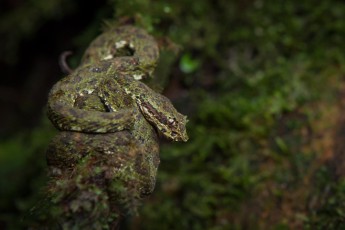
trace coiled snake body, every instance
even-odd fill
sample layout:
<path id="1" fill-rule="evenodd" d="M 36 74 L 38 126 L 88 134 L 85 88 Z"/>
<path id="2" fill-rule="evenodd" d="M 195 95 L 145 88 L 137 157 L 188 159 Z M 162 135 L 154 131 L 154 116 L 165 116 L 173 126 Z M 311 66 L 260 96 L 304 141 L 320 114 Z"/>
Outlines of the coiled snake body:
<path id="1" fill-rule="evenodd" d="M 93 41 L 86 51 L 79 67 L 68 76 L 56 83 L 50 92 L 48 102 L 48 117 L 61 132 L 52 140 L 47 151 L 47 158 L 51 179 L 49 191 L 53 201 L 59 208 L 58 222 L 70 227 L 75 226 L 92 229 L 96 229 L 105 224 L 109 226 L 118 218 L 120 214 L 136 208 L 140 198 L 152 193 L 155 185 L 157 170 L 159 163 L 159 146 L 157 132 L 169 139 L 176 141 L 186 141 L 188 138 L 185 127 L 187 121 L 185 116 L 177 112 L 168 99 L 152 90 L 139 80 L 147 77 L 151 77 L 158 59 L 158 47 L 154 39 L 143 30 L 132 26 L 121 27 L 109 29 Z"/>

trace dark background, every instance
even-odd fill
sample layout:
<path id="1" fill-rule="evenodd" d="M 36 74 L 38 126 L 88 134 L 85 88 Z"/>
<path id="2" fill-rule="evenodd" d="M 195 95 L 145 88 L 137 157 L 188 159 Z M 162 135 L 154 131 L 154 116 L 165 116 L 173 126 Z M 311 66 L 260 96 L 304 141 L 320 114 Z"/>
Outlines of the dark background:
<path id="1" fill-rule="evenodd" d="M 76 41 L 87 29 L 102 22 L 102 17 L 108 18 L 112 16 L 112 8 L 104 1 L 97 1 L 93 3 L 80 1 L 74 1 L 70 3 L 67 1 L 50 1 L 53 3 L 39 3 L 39 1 L 2 1 L 0 9 L 1 17 L 1 33 L 0 37 L 2 45 L 0 49 L 1 55 L 0 61 L 1 75 L 0 83 L 1 87 L 1 105 L 2 111 L 0 116 L 2 121 L 1 136 L 6 137 L 24 128 L 32 128 L 40 121 L 42 114 L 42 109 L 45 105 L 50 87 L 59 79 L 63 76 L 58 64 L 58 57 L 63 51 L 70 50 L 78 52 L 80 48 Z M 96 28 L 94 33 L 100 32 Z M 78 8 L 82 4 L 82 9 Z M 82 45 L 87 46 L 86 42 Z M 96 15 L 102 13 L 102 16 Z"/>

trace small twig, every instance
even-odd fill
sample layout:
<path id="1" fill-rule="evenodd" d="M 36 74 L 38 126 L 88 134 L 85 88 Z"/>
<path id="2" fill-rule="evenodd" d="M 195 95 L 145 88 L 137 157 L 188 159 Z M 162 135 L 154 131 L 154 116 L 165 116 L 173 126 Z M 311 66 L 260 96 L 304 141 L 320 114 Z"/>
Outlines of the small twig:
<path id="1" fill-rule="evenodd" d="M 65 51 L 62 53 L 61 54 L 59 58 L 59 64 L 61 71 L 65 74 L 71 74 L 73 71 L 68 65 L 66 61 L 67 57 L 73 54 L 73 52 L 71 51 Z"/>

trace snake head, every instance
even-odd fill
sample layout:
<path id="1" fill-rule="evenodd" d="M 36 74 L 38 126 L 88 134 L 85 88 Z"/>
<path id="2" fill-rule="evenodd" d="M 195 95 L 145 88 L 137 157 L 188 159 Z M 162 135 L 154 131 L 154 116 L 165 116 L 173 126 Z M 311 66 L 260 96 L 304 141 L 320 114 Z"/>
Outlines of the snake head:
<path id="1" fill-rule="evenodd" d="M 144 116 L 150 123 L 156 127 L 160 134 L 162 134 L 166 138 L 170 140 L 177 141 L 182 141 L 186 142 L 188 140 L 188 136 L 186 130 L 186 123 L 188 122 L 187 117 L 183 115 L 176 111 L 176 110 L 167 98 L 166 100 L 157 101 L 159 104 L 156 108 L 155 103 L 148 103 L 147 101 L 143 101 L 138 103 Z M 159 95 L 163 98 L 165 96 Z"/>
<path id="2" fill-rule="evenodd" d="M 122 86 L 126 94 L 130 95 L 137 104 L 141 112 L 147 121 L 158 130 L 158 132 L 168 139 L 175 141 L 187 141 L 188 137 L 186 129 L 187 118 L 176 110 L 173 105 L 168 98 L 156 92 L 150 88 L 142 82 L 137 80 L 133 76 L 126 74 L 116 74 L 115 81 Z"/>

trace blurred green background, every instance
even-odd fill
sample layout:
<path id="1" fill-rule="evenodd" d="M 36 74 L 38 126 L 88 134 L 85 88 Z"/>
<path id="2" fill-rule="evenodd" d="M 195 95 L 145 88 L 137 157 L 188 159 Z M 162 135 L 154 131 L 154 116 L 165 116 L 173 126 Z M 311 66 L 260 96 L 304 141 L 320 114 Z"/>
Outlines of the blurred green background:
<path id="1" fill-rule="evenodd" d="M 68 1 L 64 0 L 2 0 L 0 4 L 0 139 L 0 229 L 22 229 L 26 226 L 22 219 L 42 196 L 46 179 L 45 150 L 49 141 L 56 132 L 45 116 L 45 105 L 49 88 L 63 76 L 58 65 L 58 57 L 63 51 L 72 50 L 74 54 L 69 60 L 71 66 L 76 67 L 85 48 L 99 34 L 106 21 L 119 24 L 131 23 L 144 28 L 156 37 L 161 47 L 161 60 L 156 72 L 156 82 L 165 88 L 164 94 L 170 98 L 178 110 L 189 116 L 188 131 L 190 139 L 187 143 L 170 143 L 162 140 L 161 161 L 156 189 L 149 199 L 144 201 L 137 216 L 128 216 L 120 229 L 345 229 L 345 157 L 344 153 L 345 123 L 345 64 L 345 2 L 338 0 L 302 0 L 278 1 L 248 0 L 242 1 L 220 0 L 177 0 L 173 1 L 131 0 Z"/>

